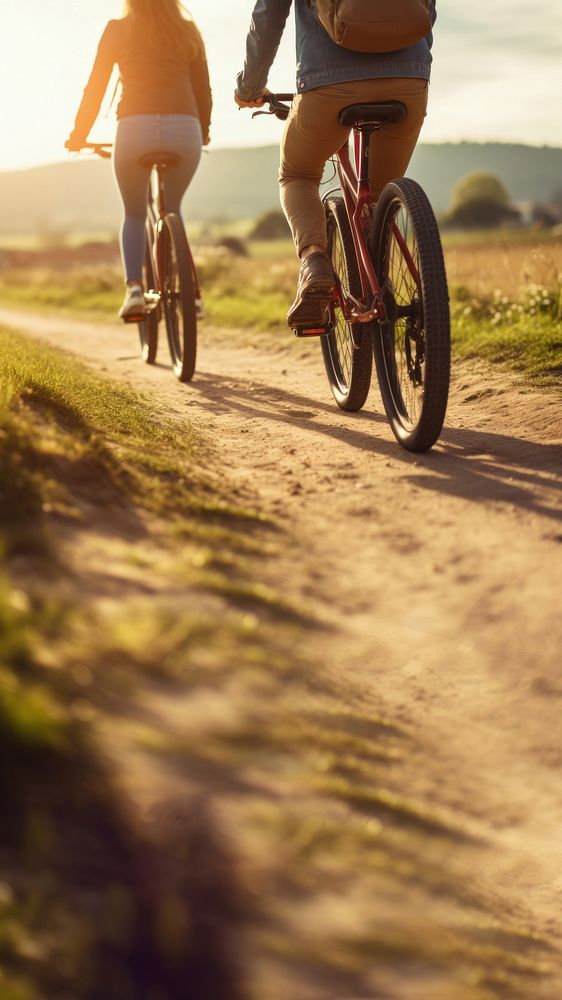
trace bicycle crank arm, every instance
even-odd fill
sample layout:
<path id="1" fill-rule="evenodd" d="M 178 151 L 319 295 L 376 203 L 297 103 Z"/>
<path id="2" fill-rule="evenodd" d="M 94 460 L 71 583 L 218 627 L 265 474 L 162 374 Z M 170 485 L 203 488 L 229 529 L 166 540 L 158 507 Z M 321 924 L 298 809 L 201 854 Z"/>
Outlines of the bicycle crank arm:
<path id="1" fill-rule="evenodd" d="M 375 306 L 370 310 L 362 312 L 352 311 L 349 317 L 349 322 L 353 324 L 366 324 L 376 320 L 380 321 L 384 319 L 384 309 L 381 304 Z"/>
<path id="2" fill-rule="evenodd" d="M 334 298 L 336 304 L 343 306 L 342 310 L 346 321 L 350 324 L 367 324 L 375 320 L 382 321 L 385 317 L 385 310 L 384 305 L 379 296 L 375 296 L 370 309 L 365 309 L 365 304 L 356 298 L 348 291 L 344 291 L 340 285 Z"/>

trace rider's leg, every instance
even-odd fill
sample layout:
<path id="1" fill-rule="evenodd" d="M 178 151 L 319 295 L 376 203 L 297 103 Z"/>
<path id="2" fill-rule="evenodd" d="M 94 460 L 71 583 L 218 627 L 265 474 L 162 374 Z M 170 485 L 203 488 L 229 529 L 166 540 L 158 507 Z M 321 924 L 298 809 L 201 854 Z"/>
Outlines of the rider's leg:
<path id="1" fill-rule="evenodd" d="M 319 193 L 319 188 L 326 161 L 345 141 L 349 130 L 342 128 L 332 107 L 330 88 L 325 88 L 295 97 L 286 125 L 281 147 L 280 184 L 281 203 L 292 232 L 297 254 L 300 258 L 306 257 L 312 248 L 317 252 L 325 252 L 327 243 L 325 216 Z"/>
<path id="2" fill-rule="evenodd" d="M 197 169 L 201 158 L 202 146 L 202 136 L 201 127 L 198 119 L 192 116 L 182 115 L 161 115 L 160 132 L 160 149 L 174 153 L 181 159 L 177 167 L 167 170 L 164 178 L 166 210 L 180 215 L 182 199 Z"/>
<path id="3" fill-rule="evenodd" d="M 332 268 L 326 254 L 327 240 L 325 216 L 319 192 L 325 162 L 345 140 L 348 130 L 342 128 L 334 115 L 326 115 L 321 101 L 310 100 L 311 94 L 295 97 L 285 130 L 281 152 L 280 180 L 281 202 L 292 232 L 297 254 L 302 260 L 295 300 L 288 312 L 287 321 L 290 327 L 323 326 L 333 284 Z"/>
<path id="4" fill-rule="evenodd" d="M 323 316 L 330 294 L 327 288 L 327 274 L 332 272 L 326 256 L 327 236 L 324 210 L 320 198 L 319 188 L 326 161 L 346 142 L 349 130 L 340 125 L 339 112 L 350 104 L 400 100 L 406 105 L 407 115 L 404 123 L 388 125 L 376 136 L 385 135 L 380 147 L 374 144 L 376 156 L 384 157 L 384 164 L 377 164 L 372 176 L 377 194 L 387 180 L 404 172 L 414 149 L 423 121 L 427 99 L 427 81 L 415 79 L 393 78 L 350 82 L 312 90 L 295 98 L 285 129 L 281 153 L 280 180 L 281 202 L 291 228 L 297 253 L 302 261 L 296 298 L 287 317 L 289 325 L 299 325 L 302 318 L 315 311 L 306 300 L 311 297 L 322 305 L 316 307 L 316 318 Z"/>
<path id="5" fill-rule="evenodd" d="M 347 139 L 348 133 L 339 123 L 339 112 L 350 104 L 398 100 L 405 104 L 408 114 L 403 122 L 387 125 L 374 135 L 371 163 L 371 180 L 377 195 L 388 180 L 404 173 L 416 144 L 426 111 L 428 85 L 426 80 L 412 78 L 384 78 L 339 84 L 310 91 L 295 98 L 286 126 L 282 144 L 280 175 L 281 202 L 292 231 L 298 256 L 303 257 L 310 245 L 325 251 L 326 245 L 325 218 L 319 188 L 326 160 L 336 152 Z"/>
<path id="6" fill-rule="evenodd" d="M 155 141 L 155 116 L 141 115 L 122 118 L 118 124 L 114 150 L 114 171 L 123 202 L 125 214 L 120 235 L 121 252 L 126 283 L 130 285 L 142 285 L 142 273 L 146 238 L 145 231 L 147 192 L 150 170 L 141 166 L 138 161 L 143 154 L 149 151 L 151 142 Z"/>
<path id="7" fill-rule="evenodd" d="M 122 318 L 140 314 L 145 306 L 142 291 L 142 273 L 146 241 L 146 220 L 147 194 L 150 168 L 141 166 L 139 160 L 148 153 L 161 151 L 174 152 L 180 157 L 180 164 L 168 172 L 165 183 L 168 211 L 180 212 L 181 200 L 198 164 L 201 153 L 201 130 L 198 120 L 191 116 L 138 115 L 126 117 L 119 122 L 114 150 L 114 170 L 125 208 L 125 216 L 121 231 L 121 250 L 128 291 L 119 314 Z"/>

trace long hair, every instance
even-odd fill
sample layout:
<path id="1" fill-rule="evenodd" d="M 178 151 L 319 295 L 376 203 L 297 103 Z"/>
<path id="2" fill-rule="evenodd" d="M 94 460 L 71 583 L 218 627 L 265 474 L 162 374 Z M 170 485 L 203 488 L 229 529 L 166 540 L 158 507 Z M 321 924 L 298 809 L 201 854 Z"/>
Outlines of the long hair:
<path id="1" fill-rule="evenodd" d="M 165 48 L 169 51 L 185 50 L 186 40 L 191 46 L 192 55 L 196 55 L 203 47 L 203 42 L 194 21 L 179 0 L 125 0 L 125 12 L 134 28 L 142 31 L 144 44 L 150 47 Z"/>

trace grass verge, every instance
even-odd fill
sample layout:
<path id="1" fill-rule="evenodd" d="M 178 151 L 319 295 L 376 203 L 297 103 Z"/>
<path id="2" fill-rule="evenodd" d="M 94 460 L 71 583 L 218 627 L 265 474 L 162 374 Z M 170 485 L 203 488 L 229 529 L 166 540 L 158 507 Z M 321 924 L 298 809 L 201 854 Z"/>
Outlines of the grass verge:
<path id="1" fill-rule="evenodd" d="M 460 286 L 454 290 L 452 299 L 453 317 L 453 347 L 459 357 L 483 359 L 493 363 L 501 363 L 529 376 L 537 384 L 551 384 L 559 380 L 562 373 L 562 292 L 531 284 L 520 299 L 514 299 L 497 291 L 493 296 L 476 296 L 470 289 Z"/>
<path id="2" fill-rule="evenodd" d="M 316 628 L 263 578 L 263 555 L 276 556 L 275 527 L 236 503 L 223 479 L 213 474 L 213 456 L 187 425 L 167 422 L 136 393 L 97 376 L 66 357 L 2 330 L 0 446 L 11 471 L 10 488 L 0 495 L 6 570 L 0 590 L 0 786 L 4 819 L 0 836 L 0 993 L 15 1000 L 62 996 L 121 1000 L 145 995 L 212 1000 L 298 996 L 305 988 L 318 998 L 333 994 L 371 997 L 392 980 L 428 983 L 429 995 L 460 1000 L 537 997 L 548 968 L 550 947 L 527 928 L 503 920 L 474 885 L 480 846 L 464 816 L 411 798 L 404 787 L 400 761 L 415 754 L 423 767 L 424 749 L 382 715 L 375 698 L 326 678 L 321 664 L 307 662 L 301 652 L 304 630 Z"/>

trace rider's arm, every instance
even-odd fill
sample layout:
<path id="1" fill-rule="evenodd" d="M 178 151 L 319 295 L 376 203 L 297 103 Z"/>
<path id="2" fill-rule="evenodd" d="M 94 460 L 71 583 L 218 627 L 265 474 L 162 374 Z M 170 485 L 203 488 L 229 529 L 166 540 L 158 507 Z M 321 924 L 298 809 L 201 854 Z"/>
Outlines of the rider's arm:
<path id="1" fill-rule="evenodd" d="M 191 82 L 200 120 L 204 145 L 208 144 L 212 107 L 212 97 L 207 60 L 203 40 L 197 48 L 197 55 L 191 60 Z"/>
<path id="2" fill-rule="evenodd" d="M 262 94 L 266 85 L 270 69 L 278 49 L 293 0 L 257 0 L 253 13 L 246 46 L 246 57 L 243 71 L 237 76 L 237 95 L 243 100 L 250 100 Z"/>
<path id="3" fill-rule="evenodd" d="M 429 0 L 428 6 L 432 27 L 434 26 L 437 17 L 436 8 L 436 0 Z M 431 31 L 426 37 L 430 50 L 433 43 L 433 34 Z"/>
<path id="4" fill-rule="evenodd" d="M 92 71 L 84 92 L 70 139 L 77 144 L 81 141 L 85 141 L 98 115 L 116 60 L 113 22 L 109 22 L 101 38 Z"/>

